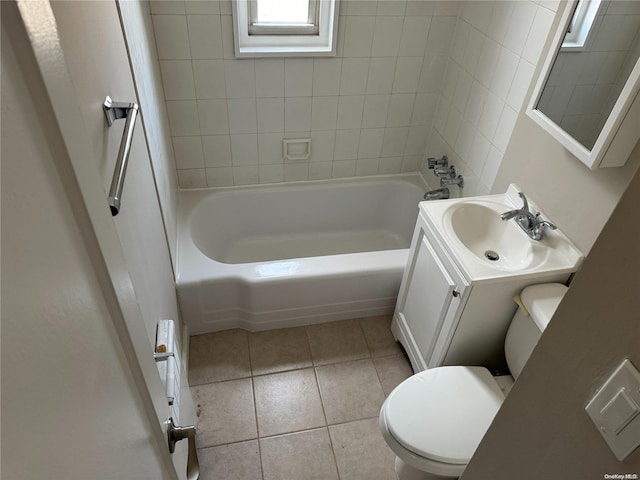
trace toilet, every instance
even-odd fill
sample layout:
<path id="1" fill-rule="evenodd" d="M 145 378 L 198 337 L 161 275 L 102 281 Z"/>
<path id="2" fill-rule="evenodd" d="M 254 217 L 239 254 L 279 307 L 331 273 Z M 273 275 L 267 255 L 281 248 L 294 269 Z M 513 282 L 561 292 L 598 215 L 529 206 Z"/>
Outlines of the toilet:
<path id="1" fill-rule="evenodd" d="M 392 391 L 381 408 L 379 419 L 382 436 L 396 456 L 396 472 L 400 480 L 429 480 L 459 478 L 494 418 L 511 386 L 517 378 L 564 295 L 568 287 L 557 283 L 528 286 L 520 293 L 521 305 L 510 324 L 505 341 L 505 356 L 512 376 L 493 377 L 485 367 L 446 366 L 429 369 L 418 373 L 405 380 Z"/>

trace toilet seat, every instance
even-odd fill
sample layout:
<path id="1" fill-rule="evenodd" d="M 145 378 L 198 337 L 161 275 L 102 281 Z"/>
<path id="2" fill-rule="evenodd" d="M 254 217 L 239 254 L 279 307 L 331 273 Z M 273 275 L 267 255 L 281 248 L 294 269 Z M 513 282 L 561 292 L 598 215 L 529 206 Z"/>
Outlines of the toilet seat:
<path id="1" fill-rule="evenodd" d="M 426 370 L 415 375 L 402 382 L 389 396 L 382 407 L 381 418 L 388 432 L 398 444 L 416 456 L 424 458 L 428 463 L 443 463 L 451 466 L 458 465 L 462 468 L 467 464 L 495 416 L 504 399 L 504 395 L 489 371 L 481 367 L 472 367 L 450 366 Z"/>

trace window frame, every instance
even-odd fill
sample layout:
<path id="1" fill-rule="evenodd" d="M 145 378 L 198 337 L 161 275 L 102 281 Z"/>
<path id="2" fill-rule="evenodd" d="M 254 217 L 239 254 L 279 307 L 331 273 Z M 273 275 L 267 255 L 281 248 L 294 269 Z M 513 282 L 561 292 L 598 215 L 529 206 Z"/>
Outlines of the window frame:
<path id="1" fill-rule="evenodd" d="M 561 51 L 583 51 L 585 48 L 590 36 L 594 29 L 597 18 L 602 4 L 601 0 L 579 0 L 577 4 L 561 46 Z"/>
<path id="2" fill-rule="evenodd" d="M 252 5 L 256 9 L 256 0 L 237 0 L 232 2 L 233 14 L 234 42 L 235 57 L 240 58 L 285 57 L 336 56 L 338 24 L 339 0 L 310 0 L 313 5 L 313 13 L 310 8 L 309 24 L 258 24 L 250 27 L 255 21 L 255 15 L 252 11 Z"/>

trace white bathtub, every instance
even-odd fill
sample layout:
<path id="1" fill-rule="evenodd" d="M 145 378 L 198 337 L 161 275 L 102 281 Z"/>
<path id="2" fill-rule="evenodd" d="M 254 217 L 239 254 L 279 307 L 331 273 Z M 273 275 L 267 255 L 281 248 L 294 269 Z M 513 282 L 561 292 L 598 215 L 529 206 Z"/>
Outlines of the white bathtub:
<path id="1" fill-rule="evenodd" d="M 189 190 L 181 191 L 178 230 L 177 288 L 183 318 L 193 335 L 236 327 L 256 331 L 351 318 L 389 314 L 393 311 L 418 211 L 418 204 L 427 187 L 419 173 L 265 186 Z"/>

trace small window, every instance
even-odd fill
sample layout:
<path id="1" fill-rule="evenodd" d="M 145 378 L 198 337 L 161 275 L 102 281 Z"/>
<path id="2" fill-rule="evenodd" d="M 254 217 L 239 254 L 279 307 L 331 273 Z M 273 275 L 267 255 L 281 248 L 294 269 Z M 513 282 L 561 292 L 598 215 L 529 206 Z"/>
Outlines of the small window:
<path id="1" fill-rule="evenodd" d="M 578 0 L 574 13 L 569 25 L 561 47 L 563 51 L 577 50 L 578 51 L 583 50 L 595 23 L 595 20 L 600 6 L 601 0 Z"/>
<path id="2" fill-rule="evenodd" d="M 332 56 L 336 54 L 337 23 L 338 15 L 338 0 L 238 0 L 233 2 L 235 53 L 237 57 L 298 56 Z"/>

